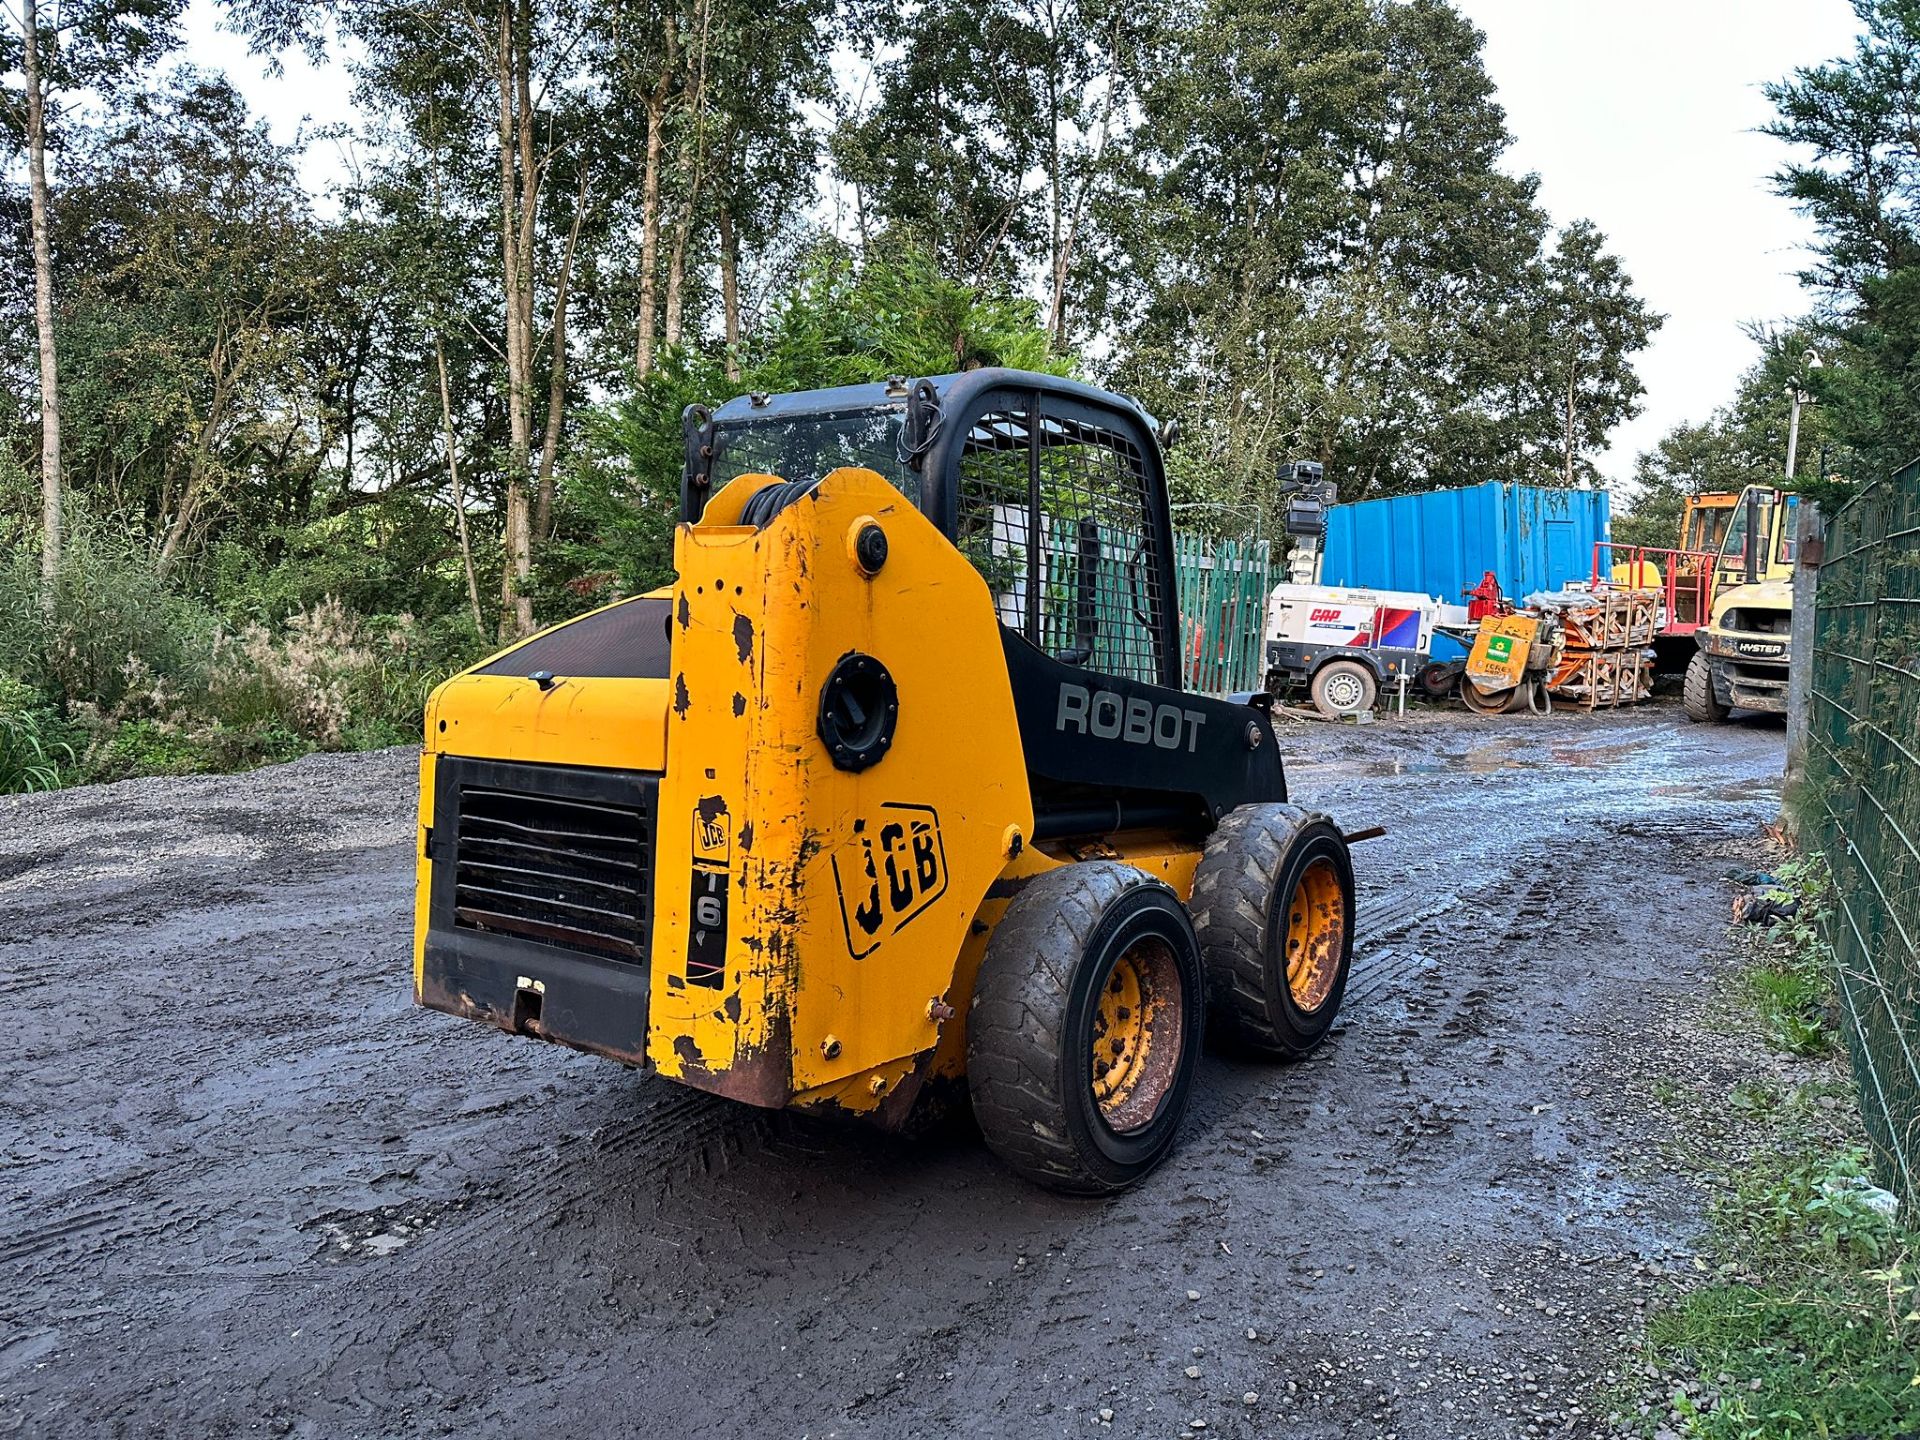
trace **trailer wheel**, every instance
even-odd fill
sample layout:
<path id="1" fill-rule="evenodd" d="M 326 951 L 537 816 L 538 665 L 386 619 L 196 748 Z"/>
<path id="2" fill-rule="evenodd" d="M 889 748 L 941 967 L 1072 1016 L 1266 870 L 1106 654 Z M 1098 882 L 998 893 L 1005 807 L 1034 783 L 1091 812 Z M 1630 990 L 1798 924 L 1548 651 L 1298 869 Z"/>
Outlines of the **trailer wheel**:
<path id="1" fill-rule="evenodd" d="M 1288 804 L 1261 804 L 1239 807 L 1224 818 L 1209 840 L 1195 877 L 1192 905 L 1213 1016 L 1230 1036 L 1257 1052 L 1288 1058 L 1304 1057 L 1324 1039 L 1340 1007 L 1351 964 L 1355 911 L 1351 858 L 1344 837 L 1329 818 Z"/>
<path id="2" fill-rule="evenodd" d="M 1721 704 L 1715 691 L 1711 664 L 1704 653 L 1697 652 L 1687 666 L 1683 687 L 1683 706 L 1690 720 L 1699 723 L 1719 723 L 1727 719 L 1727 707 Z"/>
<path id="3" fill-rule="evenodd" d="M 1416 684 L 1423 694 L 1434 700 L 1443 700 L 1453 693 L 1456 685 L 1464 683 L 1462 662 L 1435 661 L 1423 666 L 1416 675 Z"/>
<path id="4" fill-rule="evenodd" d="M 1364 664 L 1349 660 L 1336 660 L 1326 664 L 1314 674 L 1311 684 L 1311 696 L 1315 707 L 1330 719 L 1372 710 L 1378 689 L 1375 674 Z"/>
<path id="5" fill-rule="evenodd" d="M 1028 882 L 993 932 L 975 984 L 969 1021 L 968 1085 L 976 1119 L 989 1146 L 1012 1168 L 1035 1183 L 1070 1193 L 1103 1194 L 1120 1190 L 1150 1171 L 1169 1151 L 1184 1116 L 1204 1032 L 1204 983 L 1193 926 L 1175 893 L 1162 882 L 1122 862 L 1088 861 L 1046 872 Z"/>

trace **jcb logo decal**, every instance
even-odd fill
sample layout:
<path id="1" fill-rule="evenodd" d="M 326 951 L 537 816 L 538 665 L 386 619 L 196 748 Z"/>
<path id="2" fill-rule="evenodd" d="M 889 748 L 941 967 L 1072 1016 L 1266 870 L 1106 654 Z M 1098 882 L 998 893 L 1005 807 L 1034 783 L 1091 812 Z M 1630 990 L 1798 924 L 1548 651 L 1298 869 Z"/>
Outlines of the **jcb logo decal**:
<path id="1" fill-rule="evenodd" d="M 727 945 L 731 849 L 728 811 L 723 797 L 709 796 L 699 800 L 693 815 L 693 851 L 689 905 L 690 926 L 685 978 L 688 984 L 717 989 L 724 984 Z"/>
<path id="2" fill-rule="evenodd" d="M 851 840 L 831 859 L 849 952 L 856 959 L 863 959 L 940 897 L 948 885 L 948 874 L 936 811 L 928 806 L 890 803 L 881 805 L 882 816 L 877 820 L 856 819 Z"/>

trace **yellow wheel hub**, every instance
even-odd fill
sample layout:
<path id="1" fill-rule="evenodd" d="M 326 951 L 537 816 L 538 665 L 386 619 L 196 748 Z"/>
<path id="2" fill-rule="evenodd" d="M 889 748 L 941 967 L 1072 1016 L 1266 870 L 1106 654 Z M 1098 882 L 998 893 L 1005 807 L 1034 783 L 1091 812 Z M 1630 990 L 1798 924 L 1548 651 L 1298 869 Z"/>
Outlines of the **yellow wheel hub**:
<path id="1" fill-rule="evenodd" d="M 1346 901 L 1337 871 L 1328 859 L 1316 859 L 1304 869 L 1287 904 L 1285 956 L 1288 988 L 1295 1007 L 1307 1014 L 1317 1010 L 1327 1001 L 1339 972 L 1348 924 Z"/>
<path id="2" fill-rule="evenodd" d="M 1092 1091 L 1103 1118 L 1117 1133 L 1141 1128 L 1155 1118 L 1177 1072 L 1183 1041 L 1184 998 L 1174 957 L 1164 941 L 1149 936 L 1133 943 L 1116 961 L 1102 987 L 1094 1019 L 1091 1060 Z"/>

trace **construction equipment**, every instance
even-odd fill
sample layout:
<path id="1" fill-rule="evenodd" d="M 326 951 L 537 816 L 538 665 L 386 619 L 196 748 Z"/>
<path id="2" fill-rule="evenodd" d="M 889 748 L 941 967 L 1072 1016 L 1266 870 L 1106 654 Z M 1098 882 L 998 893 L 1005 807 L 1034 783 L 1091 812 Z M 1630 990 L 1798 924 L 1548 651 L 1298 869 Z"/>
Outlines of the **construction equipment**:
<path id="1" fill-rule="evenodd" d="M 1132 1182 L 1168 1153 L 1186 1107 L 1206 1012 L 1245 1047 L 1278 1057 L 1305 1055 L 1328 1034 L 1346 985 L 1356 919 L 1348 842 L 1329 818 L 1292 805 L 1267 708 L 1184 692 L 1166 483 L 1153 420 L 1127 399 L 1056 377 L 987 368 L 953 376 L 739 400 L 689 413 L 675 584 L 544 631 L 445 683 L 428 702 L 421 787 L 414 987 L 420 1004 L 645 1067 L 689 1086 L 756 1105 L 852 1113 L 895 1128 L 962 1092 L 992 1148 L 1030 1179 L 1071 1192 L 1104 1193 Z"/>
<path id="2" fill-rule="evenodd" d="M 1683 553 L 1717 555 L 1725 538 L 1733 513 L 1742 498 L 1738 494 L 1726 492 L 1707 492 L 1684 497 L 1679 547 Z"/>
<path id="3" fill-rule="evenodd" d="M 1544 685 L 1558 663 L 1564 642 L 1559 626 L 1552 617 L 1517 611 L 1483 617 L 1474 637 L 1460 685 L 1461 700 L 1467 708 L 1483 715 L 1526 709 L 1542 712 L 1552 707 Z"/>
<path id="4" fill-rule="evenodd" d="M 1733 507 L 1712 567 L 1706 619 L 1694 632 L 1697 649 L 1686 670 L 1683 697 L 1686 713 L 1695 721 L 1709 723 L 1723 721 L 1732 707 L 1781 713 L 1786 709 L 1792 611 L 1792 573 L 1797 497 L 1769 486 L 1747 486 Z"/>
<path id="5" fill-rule="evenodd" d="M 1267 611 L 1267 687 L 1275 695 L 1304 684 L 1319 712 L 1332 720 L 1372 709 L 1382 688 L 1420 673 L 1429 661 L 1436 618 L 1442 606 L 1421 594 L 1282 583 L 1272 588 Z"/>

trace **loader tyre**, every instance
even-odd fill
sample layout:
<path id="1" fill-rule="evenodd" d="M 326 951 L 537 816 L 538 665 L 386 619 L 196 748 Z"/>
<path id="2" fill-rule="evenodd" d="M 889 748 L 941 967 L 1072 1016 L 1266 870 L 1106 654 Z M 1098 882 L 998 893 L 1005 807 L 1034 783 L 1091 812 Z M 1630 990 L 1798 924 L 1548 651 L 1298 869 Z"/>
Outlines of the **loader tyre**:
<path id="1" fill-rule="evenodd" d="M 1210 1010 L 1221 1032 L 1244 1047 L 1274 1057 L 1299 1058 L 1314 1050 L 1330 1030 L 1342 1000 L 1351 964 L 1355 911 L 1351 858 L 1344 836 L 1328 817 L 1288 804 L 1269 803 L 1243 806 L 1227 814 L 1211 837 L 1196 872 L 1191 906 L 1207 979 Z"/>
<path id="2" fill-rule="evenodd" d="M 1683 705 L 1689 720 L 1699 723 L 1720 723 L 1727 717 L 1727 707 L 1720 703 L 1715 691 L 1711 666 L 1704 653 L 1696 653 L 1689 663 L 1685 674 L 1683 688 Z"/>
<path id="3" fill-rule="evenodd" d="M 1168 1153 L 1183 1119 L 1204 1034 L 1204 984 L 1194 929 L 1176 894 L 1161 881 L 1118 861 L 1089 861 L 1060 867 L 1032 879 L 1012 902 L 989 941 L 973 991 L 968 1040 L 968 1083 L 974 1114 L 987 1143 L 1006 1163 L 1030 1181 L 1067 1193 L 1104 1194 L 1120 1190 L 1150 1171 Z"/>
<path id="4" fill-rule="evenodd" d="M 1310 691 L 1313 704 L 1323 715 L 1334 719 L 1371 710 L 1376 700 L 1378 687 L 1375 675 L 1366 665 L 1356 661 L 1336 660 L 1323 665 L 1313 676 Z"/>

